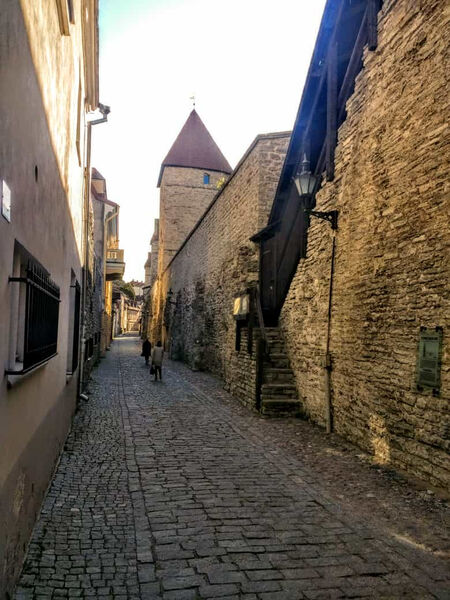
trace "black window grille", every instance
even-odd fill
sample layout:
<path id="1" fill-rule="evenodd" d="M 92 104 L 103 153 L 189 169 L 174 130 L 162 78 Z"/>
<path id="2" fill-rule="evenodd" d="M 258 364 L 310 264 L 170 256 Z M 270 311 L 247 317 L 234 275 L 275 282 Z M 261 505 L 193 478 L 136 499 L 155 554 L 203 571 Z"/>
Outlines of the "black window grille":
<path id="1" fill-rule="evenodd" d="M 79 355 L 79 335 L 80 313 L 80 298 L 81 300 L 80 286 L 77 281 L 74 285 L 75 294 L 74 301 L 74 322 L 73 337 L 72 360 L 72 373 L 74 373 L 78 367 Z"/>
<path id="2" fill-rule="evenodd" d="M 60 292 L 59 288 L 44 271 L 29 261 L 26 272 L 26 283 L 27 289 L 26 293 L 24 359 L 24 371 L 49 359 L 57 353 L 57 343 L 59 312 Z"/>
<path id="3" fill-rule="evenodd" d="M 25 272 L 25 277 L 12 277 L 10 281 L 22 283 L 26 285 L 25 308 L 24 314 L 18 317 L 24 319 L 24 336 L 22 369 L 8 372 L 15 373 L 23 373 L 43 363 L 57 354 L 57 343 L 60 296 L 60 289 L 41 267 L 29 260 Z"/>

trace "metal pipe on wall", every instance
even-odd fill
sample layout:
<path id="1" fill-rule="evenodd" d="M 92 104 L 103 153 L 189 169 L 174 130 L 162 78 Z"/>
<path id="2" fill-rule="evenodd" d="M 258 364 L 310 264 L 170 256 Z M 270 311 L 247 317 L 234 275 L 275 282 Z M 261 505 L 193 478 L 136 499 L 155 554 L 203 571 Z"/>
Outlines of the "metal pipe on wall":
<path id="1" fill-rule="evenodd" d="M 328 306 L 327 326 L 326 347 L 325 362 L 324 366 L 325 370 L 325 410 L 326 432 L 331 433 L 333 428 L 332 409 L 331 386 L 331 375 L 332 365 L 330 351 L 331 320 L 332 312 L 332 302 L 335 262 L 336 240 L 335 232 L 333 231 L 332 251 L 331 255 L 330 278 L 329 283 Z"/>
<path id="2" fill-rule="evenodd" d="M 86 123 L 86 130 L 85 163 L 83 193 L 83 240 L 82 257 L 83 255 L 82 276 L 81 317 L 81 341 L 79 349 L 79 366 L 78 389 L 78 396 L 82 393 L 85 384 L 84 377 L 84 371 L 86 331 L 86 318 L 85 314 L 87 285 L 87 272 L 89 257 L 89 209 L 90 195 L 91 173 L 91 156 L 92 126 L 102 123 L 107 122 L 107 116 L 110 111 L 110 107 L 99 104 L 98 107 L 103 117 Z"/>

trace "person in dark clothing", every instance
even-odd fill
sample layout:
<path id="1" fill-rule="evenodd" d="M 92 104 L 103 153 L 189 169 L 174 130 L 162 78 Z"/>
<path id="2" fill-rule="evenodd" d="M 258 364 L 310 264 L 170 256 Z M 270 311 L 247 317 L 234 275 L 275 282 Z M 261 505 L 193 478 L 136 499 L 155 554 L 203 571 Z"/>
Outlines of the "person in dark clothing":
<path id="1" fill-rule="evenodd" d="M 149 363 L 149 358 L 151 354 L 151 344 L 147 337 L 143 343 L 142 348 L 142 352 L 141 357 L 142 355 L 145 359 L 145 364 L 148 365 Z"/>
<path id="2" fill-rule="evenodd" d="M 159 379 L 161 380 L 162 365 L 164 352 L 161 341 L 158 341 L 156 347 L 153 348 L 152 353 L 152 366 L 154 370 L 155 377 L 155 381 L 157 381 L 158 374 L 159 372 Z"/>

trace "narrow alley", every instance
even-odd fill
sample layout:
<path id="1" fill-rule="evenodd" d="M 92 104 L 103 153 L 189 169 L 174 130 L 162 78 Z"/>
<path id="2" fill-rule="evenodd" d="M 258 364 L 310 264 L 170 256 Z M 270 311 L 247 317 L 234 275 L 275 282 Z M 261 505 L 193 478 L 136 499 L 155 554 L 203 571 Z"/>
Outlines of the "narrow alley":
<path id="1" fill-rule="evenodd" d="M 435 553 L 423 543 L 406 543 L 390 533 L 374 512 L 373 520 L 363 519 L 347 500 L 335 501 L 321 483 L 321 473 L 310 471 L 301 454 L 285 444 L 287 436 L 301 435 L 306 422 L 280 427 L 281 421 L 267 421 L 245 409 L 222 389 L 221 382 L 203 373 L 193 373 L 180 363 L 165 363 L 162 382 L 154 383 L 139 354 L 139 338 L 123 336 L 115 341 L 107 357 L 93 374 L 89 401 L 81 405 L 35 528 L 16 595 L 16 599 L 74 597 L 159 598 L 178 600 L 201 598 L 289 599 L 342 598 L 449 598 L 450 577 L 442 556 L 445 540 L 436 540 L 437 525 L 427 533 L 435 536 Z"/>

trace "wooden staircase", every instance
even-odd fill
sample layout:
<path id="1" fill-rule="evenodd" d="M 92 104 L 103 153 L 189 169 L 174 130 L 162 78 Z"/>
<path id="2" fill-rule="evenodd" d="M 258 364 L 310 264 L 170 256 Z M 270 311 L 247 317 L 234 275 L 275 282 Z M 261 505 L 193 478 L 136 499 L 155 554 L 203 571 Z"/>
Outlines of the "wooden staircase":
<path id="1" fill-rule="evenodd" d="M 263 363 L 263 378 L 261 390 L 261 395 L 260 410 L 262 415 L 276 417 L 297 416 L 300 412 L 300 403 L 298 397 L 293 371 L 290 367 L 289 360 L 286 352 L 285 345 L 281 332 L 278 327 L 264 328 L 267 340 L 267 353 Z"/>

